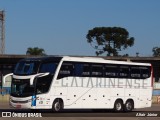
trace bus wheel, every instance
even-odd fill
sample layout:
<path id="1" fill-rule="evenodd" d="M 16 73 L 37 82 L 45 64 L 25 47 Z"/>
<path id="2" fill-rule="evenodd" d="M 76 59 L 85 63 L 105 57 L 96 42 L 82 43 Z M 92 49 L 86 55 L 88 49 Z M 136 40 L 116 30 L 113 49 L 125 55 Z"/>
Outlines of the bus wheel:
<path id="1" fill-rule="evenodd" d="M 122 112 L 123 110 L 123 104 L 122 100 L 116 100 L 115 104 L 114 105 L 114 111 L 117 112 Z"/>
<path id="2" fill-rule="evenodd" d="M 129 112 L 133 110 L 134 106 L 134 104 L 132 100 L 127 100 L 124 106 L 124 110 L 125 112 Z"/>
<path id="3" fill-rule="evenodd" d="M 54 112 L 60 112 L 63 108 L 63 103 L 61 99 L 57 99 L 53 102 L 52 109 Z"/>

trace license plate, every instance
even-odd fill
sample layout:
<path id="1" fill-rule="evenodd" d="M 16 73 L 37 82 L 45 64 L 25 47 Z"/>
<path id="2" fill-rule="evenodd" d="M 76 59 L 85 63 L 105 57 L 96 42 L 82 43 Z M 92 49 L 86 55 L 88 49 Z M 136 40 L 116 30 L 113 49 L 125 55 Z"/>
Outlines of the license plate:
<path id="1" fill-rule="evenodd" d="M 16 108 L 21 108 L 21 105 L 16 105 Z"/>

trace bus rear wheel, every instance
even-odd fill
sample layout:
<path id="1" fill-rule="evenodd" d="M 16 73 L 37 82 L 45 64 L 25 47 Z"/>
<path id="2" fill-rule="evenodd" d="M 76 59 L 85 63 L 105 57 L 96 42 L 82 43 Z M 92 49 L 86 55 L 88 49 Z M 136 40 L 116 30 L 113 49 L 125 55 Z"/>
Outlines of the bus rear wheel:
<path id="1" fill-rule="evenodd" d="M 127 112 L 131 112 L 133 110 L 134 106 L 134 104 L 132 100 L 127 100 L 124 106 L 124 111 Z"/>
<path id="2" fill-rule="evenodd" d="M 114 106 L 114 111 L 117 112 L 122 112 L 123 110 L 123 102 L 120 100 L 116 100 Z"/>
<path id="3" fill-rule="evenodd" d="M 52 108 L 53 112 L 59 112 L 63 110 L 63 101 L 60 99 L 56 99 L 53 103 Z"/>

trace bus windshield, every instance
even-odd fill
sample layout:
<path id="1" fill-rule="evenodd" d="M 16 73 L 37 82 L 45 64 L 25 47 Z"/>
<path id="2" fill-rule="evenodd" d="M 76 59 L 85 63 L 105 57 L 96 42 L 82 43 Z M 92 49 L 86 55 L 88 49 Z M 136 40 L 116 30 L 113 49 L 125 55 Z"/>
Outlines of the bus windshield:
<path id="1" fill-rule="evenodd" d="M 19 61 L 21 62 L 17 63 L 16 68 L 15 66 L 14 74 L 19 75 L 29 75 L 36 74 L 37 73 L 40 62 L 38 61 Z"/>
<path id="2" fill-rule="evenodd" d="M 34 87 L 32 86 L 30 86 L 30 80 L 28 79 L 23 79 L 21 80 L 15 79 L 12 80 L 11 91 L 11 95 L 15 97 L 26 97 L 30 96 L 34 94 Z"/>
<path id="3" fill-rule="evenodd" d="M 58 65 L 58 62 L 54 61 L 45 62 L 43 63 L 39 61 L 19 61 L 21 62 L 17 63 L 14 73 L 14 74 L 26 76 L 24 75 L 31 75 L 39 73 L 50 73 L 47 75 L 42 77 L 38 77 L 34 79 L 34 83 L 32 86 L 30 83 L 30 78 L 24 79 L 17 79 L 13 78 L 11 86 L 11 95 L 17 97 L 25 97 L 30 96 L 34 94 L 40 94 L 48 92 L 49 89 L 55 73 L 56 69 Z"/>

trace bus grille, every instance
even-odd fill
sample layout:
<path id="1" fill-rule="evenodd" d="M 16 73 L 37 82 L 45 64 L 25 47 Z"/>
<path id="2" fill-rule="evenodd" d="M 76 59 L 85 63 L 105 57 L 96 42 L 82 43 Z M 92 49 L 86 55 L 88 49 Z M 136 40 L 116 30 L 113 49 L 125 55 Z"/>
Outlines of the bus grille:
<path id="1" fill-rule="evenodd" d="M 11 100 L 11 102 L 16 103 L 28 103 L 30 101 L 27 100 L 23 101 L 19 101 Z"/>

